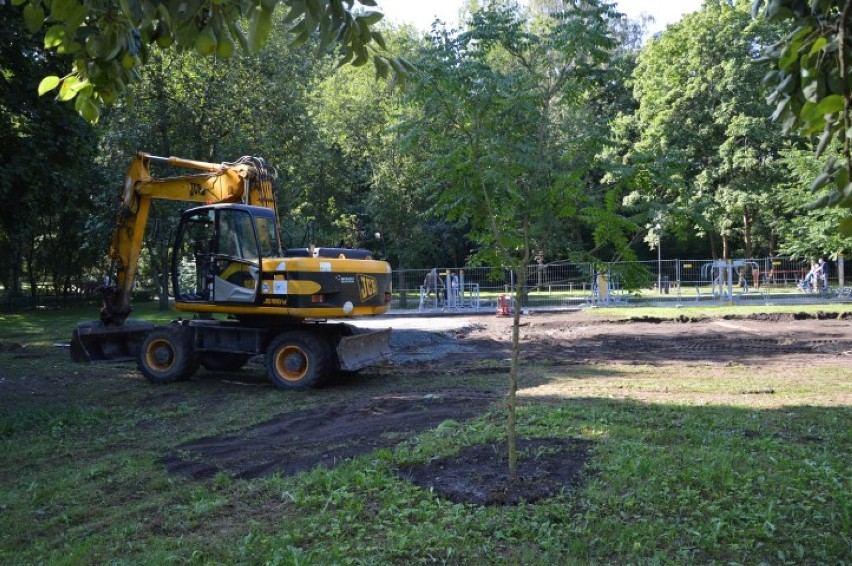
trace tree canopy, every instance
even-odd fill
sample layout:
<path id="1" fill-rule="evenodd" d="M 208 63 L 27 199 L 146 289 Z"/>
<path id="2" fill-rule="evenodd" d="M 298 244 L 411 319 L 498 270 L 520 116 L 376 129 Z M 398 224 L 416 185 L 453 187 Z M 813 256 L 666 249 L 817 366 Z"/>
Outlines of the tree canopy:
<path id="1" fill-rule="evenodd" d="M 377 77 L 405 76 L 409 64 L 402 58 L 387 56 L 384 38 L 374 27 L 383 17 L 374 0 L 312 0 L 194 0 L 187 1 L 61 0 L 12 0 L 14 5 L 21 6 L 26 29 L 32 34 L 44 30 L 44 49 L 68 57 L 71 62 L 69 71 L 63 75 L 47 75 L 39 84 L 39 94 L 58 88 L 58 99 L 64 101 L 75 100 L 75 109 L 89 121 L 96 122 L 104 104 L 111 104 L 124 94 L 127 88 L 139 80 L 141 68 L 148 63 L 156 49 L 190 50 L 201 56 L 229 59 L 239 45 L 246 53 L 256 53 L 268 43 L 277 7 L 283 10 L 287 48 L 294 49 L 306 43 L 313 36 L 317 37 L 317 53 L 322 54 L 336 45 L 340 48 L 339 63 L 360 66 L 372 59 Z"/>

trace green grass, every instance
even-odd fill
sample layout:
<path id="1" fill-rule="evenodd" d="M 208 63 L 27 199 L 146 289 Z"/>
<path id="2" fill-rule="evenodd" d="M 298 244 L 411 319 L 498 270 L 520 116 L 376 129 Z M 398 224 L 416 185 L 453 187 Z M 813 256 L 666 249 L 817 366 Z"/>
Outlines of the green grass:
<path id="1" fill-rule="evenodd" d="M 79 322 L 98 319 L 99 313 L 98 308 L 90 306 L 70 309 L 54 310 L 41 310 L 29 311 L 18 314 L 8 314 L 0 313 L 0 342 L 7 341 L 21 344 L 44 345 L 70 340 L 71 331 Z M 178 313 L 174 310 L 166 311 L 159 311 L 156 302 L 147 302 L 134 305 L 134 309 L 131 317 L 143 319 L 159 323 L 165 323 L 181 316 L 187 317 L 186 313 Z"/>
<path id="2" fill-rule="evenodd" d="M 490 364 L 468 366 L 469 371 L 423 378 L 422 370 L 386 369 L 363 376 L 352 384 L 306 392 L 282 392 L 266 386 L 262 374 L 244 376 L 242 385 L 199 379 L 158 388 L 144 382 L 131 364 L 71 366 L 65 350 L 51 347 L 91 312 L 43 313 L 0 317 L 0 344 L 16 340 L 26 348 L 0 352 L 0 564 L 542 564 L 848 564 L 852 555 L 852 406 L 852 380 L 843 361 L 810 370 L 775 366 L 767 373 L 740 366 L 554 366 L 543 363 L 523 367 L 519 429 L 524 436 L 584 438 L 594 442 L 584 488 L 534 504 L 503 508 L 453 504 L 398 477 L 397 467 L 459 452 L 463 447 L 504 438 L 503 413 L 499 407 L 465 424 L 449 421 L 392 449 L 383 449 L 330 470 L 320 468 L 296 476 L 243 480 L 220 474 L 211 480 L 195 481 L 168 474 L 158 459 L 180 443 L 213 435 L 242 432 L 281 413 L 380 395 L 461 387 L 504 391 L 505 376 L 488 371 Z M 695 312 L 672 309 L 672 315 L 703 316 Z M 148 311 L 139 318 L 175 316 Z"/>

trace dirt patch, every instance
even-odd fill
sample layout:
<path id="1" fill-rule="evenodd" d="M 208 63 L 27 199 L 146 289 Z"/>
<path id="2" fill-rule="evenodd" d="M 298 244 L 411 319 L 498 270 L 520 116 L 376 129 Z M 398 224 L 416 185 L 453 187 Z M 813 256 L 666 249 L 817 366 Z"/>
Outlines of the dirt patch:
<path id="1" fill-rule="evenodd" d="M 393 446 L 411 435 L 434 427 L 448 419 L 463 421 L 484 413 L 498 397 L 489 392 L 473 393 L 438 392 L 416 396 L 385 396 L 283 415 L 253 428 L 238 436 L 208 438 L 180 445 L 174 453 L 162 459 L 169 471 L 198 479 L 209 478 L 221 471 L 245 479 L 281 473 L 287 475 L 309 470 L 318 466 L 333 467 L 341 461 L 381 448 Z"/>
<path id="2" fill-rule="evenodd" d="M 521 331 L 522 355 L 523 359 L 560 364 L 602 364 L 615 362 L 628 364 L 675 365 L 711 364 L 757 366 L 785 365 L 804 366 L 823 361 L 852 366 L 852 330 L 846 313 L 803 313 L 732 316 L 717 318 L 689 318 L 661 319 L 653 317 L 643 317 L 626 320 L 605 320 L 583 313 L 538 313 L 522 317 Z M 454 352 L 451 357 L 456 359 L 509 357 L 512 321 L 508 318 L 483 317 L 482 322 L 466 331 L 463 341 L 467 350 Z"/>
<path id="3" fill-rule="evenodd" d="M 508 469 L 507 445 L 488 444 L 470 447 L 453 457 L 430 460 L 426 465 L 406 467 L 400 471 L 401 476 L 425 488 L 430 488 L 440 495 L 454 502 L 487 505 L 515 505 L 523 501 L 530 503 L 570 491 L 581 485 L 583 469 L 589 457 L 590 442 L 582 439 L 523 439 L 518 441 L 518 477 L 514 481 L 510 479 Z"/>

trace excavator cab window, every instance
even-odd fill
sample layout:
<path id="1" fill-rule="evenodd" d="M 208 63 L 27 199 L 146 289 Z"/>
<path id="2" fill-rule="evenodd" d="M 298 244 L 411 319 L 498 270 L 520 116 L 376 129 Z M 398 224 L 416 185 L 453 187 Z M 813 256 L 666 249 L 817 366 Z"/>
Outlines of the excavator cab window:
<path id="1" fill-rule="evenodd" d="M 214 250 L 212 270 L 213 274 L 213 302 L 253 302 L 256 296 L 260 265 L 260 254 L 251 215 L 246 210 L 232 209 L 218 209 L 217 213 L 216 232 L 216 245 Z"/>
<path id="2" fill-rule="evenodd" d="M 254 302 L 257 292 L 260 269 L 261 252 L 252 217 L 247 210 L 238 208 L 211 208 L 193 209 L 185 215 L 180 226 L 175 250 L 176 268 L 175 287 L 176 297 L 183 301 L 220 302 Z"/>
<path id="3" fill-rule="evenodd" d="M 210 209 L 195 212 L 189 216 L 184 217 L 180 227 L 175 249 L 175 276 L 174 280 L 175 296 L 181 300 L 188 301 L 210 301 L 210 291 L 206 275 L 211 271 L 212 254 L 215 232 L 215 211 Z"/>
<path id="4" fill-rule="evenodd" d="M 274 217 L 255 216 L 255 224 L 257 231 L 261 256 L 265 258 L 280 257 L 282 254 L 279 247 L 276 224 Z"/>

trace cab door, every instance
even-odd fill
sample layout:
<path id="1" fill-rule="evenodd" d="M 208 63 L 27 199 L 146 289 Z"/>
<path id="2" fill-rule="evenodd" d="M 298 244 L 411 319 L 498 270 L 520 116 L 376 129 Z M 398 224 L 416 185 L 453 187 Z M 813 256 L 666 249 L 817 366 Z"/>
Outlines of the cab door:
<path id="1" fill-rule="evenodd" d="M 260 253 L 251 215 L 244 209 L 217 209 L 215 240 L 211 257 L 210 272 L 212 280 L 212 301 L 218 303 L 251 303 L 255 301 L 258 292 L 260 271 Z"/>

